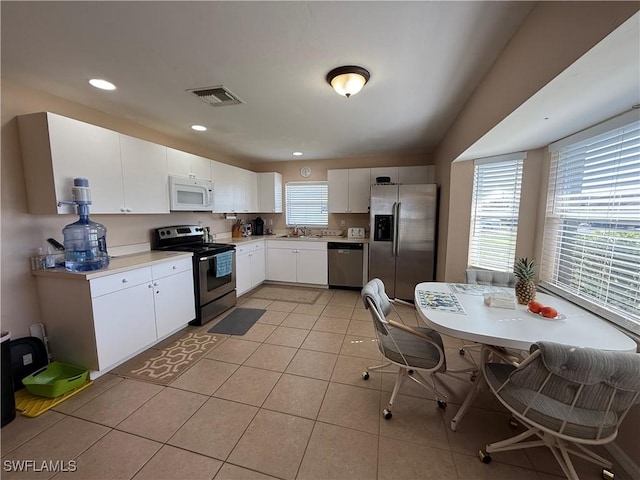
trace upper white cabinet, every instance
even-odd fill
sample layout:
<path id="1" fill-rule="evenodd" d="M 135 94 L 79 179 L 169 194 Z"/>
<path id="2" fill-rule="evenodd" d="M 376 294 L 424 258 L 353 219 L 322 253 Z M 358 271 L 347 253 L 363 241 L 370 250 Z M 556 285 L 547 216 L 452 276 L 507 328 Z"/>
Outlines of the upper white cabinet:
<path id="1" fill-rule="evenodd" d="M 75 176 L 89 179 L 92 203 L 90 207 L 90 213 L 169 213 L 169 202 L 167 184 L 167 170 L 166 147 L 131 137 L 100 127 L 51 113 L 43 112 L 18 117 L 29 209 L 32 214 L 76 213 L 73 205 L 57 205 L 59 201 L 71 200 L 71 190 Z"/>
<path id="2" fill-rule="evenodd" d="M 375 168 L 371 168 L 370 181 L 371 186 L 378 183 L 376 179 L 379 177 L 389 177 L 389 183 L 399 183 L 398 176 L 398 167 L 377 167 Z"/>
<path id="3" fill-rule="evenodd" d="M 233 208 L 232 212 L 241 213 L 252 213 L 258 210 L 257 201 L 257 190 L 258 186 L 257 173 L 237 167 L 233 167 Z"/>
<path id="4" fill-rule="evenodd" d="M 214 186 L 214 207 L 213 212 L 218 213 L 228 213 L 234 211 L 234 177 L 233 172 L 236 167 L 216 161 L 211 161 L 211 176 Z"/>
<path id="5" fill-rule="evenodd" d="M 120 144 L 124 190 L 124 201 L 120 211 L 128 213 L 169 213 L 168 174 L 166 151 L 167 147 L 150 142 L 120 134 Z"/>
<path id="6" fill-rule="evenodd" d="M 398 167 L 398 183 L 403 184 L 428 184 L 435 183 L 435 175 L 434 166 L 430 165 L 428 166 L 412 166 Z"/>
<path id="7" fill-rule="evenodd" d="M 368 213 L 370 190 L 370 168 L 359 168 L 357 169 L 339 169 L 327 171 L 328 185 L 328 203 L 329 213 Z"/>
<path id="8" fill-rule="evenodd" d="M 211 160 L 196 155 L 171 148 L 167 148 L 168 173 L 172 175 L 176 175 L 212 181 L 211 180 Z"/>
<path id="9" fill-rule="evenodd" d="M 389 177 L 391 183 L 408 184 L 424 184 L 435 183 L 434 166 L 431 165 L 427 166 L 412 166 L 390 167 L 385 167 L 371 168 L 371 185 L 375 184 L 378 177 Z"/>
<path id="10" fill-rule="evenodd" d="M 74 206 L 57 206 L 59 201 L 71 200 L 71 189 L 74 177 L 83 177 L 88 179 L 92 198 L 91 213 L 119 213 L 123 203 L 123 180 L 120 155 L 120 138 L 117 132 L 47 112 L 18 116 L 19 132 L 20 136 L 29 212 L 35 214 L 75 213 Z"/>
<path id="11" fill-rule="evenodd" d="M 258 181 L 258 213 L 282 213 L 283 209 L 282 202 L 282 175 L 279 173 L 273 172 L 257 173 Z"/>

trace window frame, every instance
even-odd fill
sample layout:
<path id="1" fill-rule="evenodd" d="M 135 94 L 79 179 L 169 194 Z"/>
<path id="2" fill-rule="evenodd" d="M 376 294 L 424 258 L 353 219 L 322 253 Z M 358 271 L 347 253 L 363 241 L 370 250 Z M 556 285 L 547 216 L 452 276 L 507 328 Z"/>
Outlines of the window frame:
<path id="1" fill-rule="evenodd" d="M 285 183 L 285 221 L 287 228 L 295 226 L 317 228 L 324 228 L 328 227 L 328 181 L 294 181 Z M 313 217 L 307 218 L 294 218 L 290 219 L 291 209 L 298 207 L 305 204 L 302 200 L 302 198 L 294 200 L 290 198 L 290 187 L 294 188 L 307 187 L 324 187 L 324 192 L 310 202 L 306 202 L 307 207 L 312 206 L 316 203 L 320 202 L 320 213 L 315 213 L 312 215 L 323 217 L 326 221 L 321 223 L 314 221 Z"/>
<path id="2" fill-rule="evenodd" d="M 633 279 L 627 287 L 621 280 L 629 280 L 618 266 L 625 263 L 625 257 L 635 258 L 633 252 L 640 253 L 640 232 L 631 229 L 631 235 L 620 235 L 620 227 L 629 225 L 628 220 L 617 211 L 623 209 L 614 200 L 620 196 L 618 186 L 628 179 L 627 170 L 632 172 L 630 192 L 640 191 L 640 113 L 631 111 L 549 145 L 551 155 L 540 267 L 540 287 L 568 300 L 617 325 L 637 338 L 640 334 L 640 314 L 633 313 L 640 305 L 631 303 L 628 312 L 622 306 L 626 300 L 617 300 L 614 295 L 622 291 L 633 303 L 633 292 L 637 294 L 640 288 L 634 287 Z M 591 192 L 595 187 L 588 183 L 588 174 L 597 168 L 601 169 L 604 182 L 613 180 L 606 197 Z M 606 282 L 589 279 L 588 270 L 607 272 Z M 584 278 L 605 287 L 605 292 L 588 293 L 595 290 L 586 280 L 582 286 L 575 278 Z M 624 198 L 633 205 L 640 205 L 640 193 Z M 575 254 L 581 244 L 584 253 L 577 262 Z M 598 262 L 599 257 L 607 257 L 609 264 Z M 595 198 L 599 199 L 600 207 L 592 207 Z M 599 231 L 603 218 L 608 226 Z M 580 208 L 571 206 L 571 202 L 580 202 Z M 635 227 L 640 229 L 640 214 Z M 630 153 L 621 155 L 626 147 Z M 598 217 L 591 212 L 602 211 Z M 631 207 L 630 212 L 640 212 Z M 617 161 L 619 166 L 612 170 Z M 603 141 L 607 148 L 601 148 Z M 625 248 L 633 253 L 627 254 Z"/>
<path id="3" fill-rule="evenodd" d="M 467 252 L 467 264 L 468 268 L 505 272 L 512 272 L 516 251 L 524 161 L 527 157 L 527 152 L 516 152 L 514 153 L 474 160 L 474 169 L 469 237 L 469 244 Z M 509 249 L 505 255 L 503 246 L 498 250 L 490 250 L 494 254 L 484 254 L 485 245 L 493 245 L 507 241 Z M 495 202 L 490 199 L 495 196 L 502 192 L 500 199 Z M 515 182 L 508 179 L 510 174 L 515 175 Z"/>

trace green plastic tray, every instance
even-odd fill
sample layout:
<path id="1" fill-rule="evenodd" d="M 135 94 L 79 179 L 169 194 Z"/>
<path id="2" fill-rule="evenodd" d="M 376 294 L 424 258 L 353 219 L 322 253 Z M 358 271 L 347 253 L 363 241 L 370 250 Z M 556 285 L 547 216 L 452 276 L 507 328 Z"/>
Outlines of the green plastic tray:
<path id="1" fill-rule="evenodd" d="M 86 382 L 89 371 L 75 366 L 57 362 L 53 362 L 48 365 L 38 370 L 32 374 L 22 379 L 22 383 L 31 394 L 50 398 L 54 398 L 62 395 L 82 385 Z"/>

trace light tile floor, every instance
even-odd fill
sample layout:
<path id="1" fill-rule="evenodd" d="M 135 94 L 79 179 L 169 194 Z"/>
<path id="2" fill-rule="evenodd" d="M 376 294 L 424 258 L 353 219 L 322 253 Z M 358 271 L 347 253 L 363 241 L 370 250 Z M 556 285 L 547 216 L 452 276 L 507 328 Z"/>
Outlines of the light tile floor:
<path id="1" fill-rule="evenodd" d="M 228 336 L 169 385 L 164 387 L 107 374 L 96 380 L 93 386 L 37 418 L 18 417 L 1 431 L 3 479 L 177 479 L 315 479 L 319 480 L 386 479 L 484 479 L 557 480 L 563 476 L 550 452 L 543 448 L 494 454 L 491 465 L 481 463 L 476 452 L 488 442 L 504 439 L 515 433 L 508 425 L 508 416 L 487 391 L 481 392 L 455 433 L 448 428 L 471 383 L 467 377 L 444 377 L 440 385 L 448 396 L 448 407 L 442 411 L 431 394 L 413 383 L 404 386 L 393 407 L 393 419 L 385 420 L 381 414 L 393 387 L 393 374 L 372 373 L 368 382 L 360 377 L 365 367 L 381 363 L 372 325 L 356 291 L 324 290 L 314 305 L 240 297 L 237 305 L 268 310 L 245 336 Z M 73 459 L 76 472 L 32 471 L 18 472 L 6 467 L 18 460 L 61 462 L 58 466 L 68 466 Z M 444 337 L 449 368 L 466 367 L 476 353 L 459 356 L 460 340 Z M 400 305 L 392 317 L 412 325 L 420 324 L 413 308 Z M 574 462 L 582 479 L 600 479 L 600 469 L 582 461 Z M 204 326 L 186 328 L 208 330 L 216 320 Z"/>

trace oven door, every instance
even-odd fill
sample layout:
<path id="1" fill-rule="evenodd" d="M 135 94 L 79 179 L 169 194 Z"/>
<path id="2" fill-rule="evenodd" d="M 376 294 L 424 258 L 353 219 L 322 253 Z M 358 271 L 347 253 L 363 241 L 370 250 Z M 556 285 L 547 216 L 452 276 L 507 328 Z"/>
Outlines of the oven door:
<path id="1" fill-rule="evenodd" d="M 236 289 L 235 264 L 235 250 L 233 249 L 200 257 L 199 262 L 199 274 L 200 306 L 205 305 Z"/>

